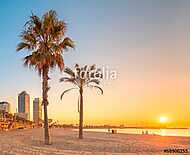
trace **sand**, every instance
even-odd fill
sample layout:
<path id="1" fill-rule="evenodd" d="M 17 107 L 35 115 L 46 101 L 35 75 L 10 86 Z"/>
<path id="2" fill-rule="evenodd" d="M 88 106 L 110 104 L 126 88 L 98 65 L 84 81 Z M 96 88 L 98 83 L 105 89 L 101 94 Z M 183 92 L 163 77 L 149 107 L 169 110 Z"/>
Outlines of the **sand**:
<path id="1" fill-rule="evenodd" d="M 52 144 L 47 146 L 43 144 L 43 129 L 28 129 L 12 131 L 4 132 L 0 132 L 0 155 L 71 155 L 124 155 L 137 154 L 141 155 L 156 154 L 167 154 L 162 151 L 168 148 L 173 148 L 188 149 L 190 152 L 190 137 L 175 137 L 151 135 L 146 135 L 124 134 L 115 134 L 92 132 L 85 132 L 83 141 L 78 139 L 78 132 L 76 131 L 65 129 L 51 129 L 50 133 L 51 135 L 51 140 Z"/>

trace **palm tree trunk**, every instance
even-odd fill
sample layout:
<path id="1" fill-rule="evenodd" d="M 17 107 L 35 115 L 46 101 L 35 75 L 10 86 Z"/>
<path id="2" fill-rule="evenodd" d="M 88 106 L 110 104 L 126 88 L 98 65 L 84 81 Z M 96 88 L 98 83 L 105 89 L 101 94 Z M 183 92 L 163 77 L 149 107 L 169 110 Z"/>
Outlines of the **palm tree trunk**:
<path id="1" fill-rule="evenodd" d="M 79 121 L 79 139 L 83 139 L 83 90 L 84 89 L 80 88 L 80 111 L 79 116 L 80 114 L 79 118 L 80 116 Z"/>
<path id="2" fill-rule="evenodd" d="M 45 144 L 48 145 L 50 144 L 49 139 L 49 133 L 48 118 L 47 108 L 48 102 L 48 89 L 49 91 L 48 82 L 49 79 L 48 74 L 49 70 L 48 68 L 44 68 L 43 71 L 43 78 L 42 76 L 43 80 L 42 88 L 43 90 L 43 99 L 42 103 L 43 101 L 44 115 L 44 136 Z"/>

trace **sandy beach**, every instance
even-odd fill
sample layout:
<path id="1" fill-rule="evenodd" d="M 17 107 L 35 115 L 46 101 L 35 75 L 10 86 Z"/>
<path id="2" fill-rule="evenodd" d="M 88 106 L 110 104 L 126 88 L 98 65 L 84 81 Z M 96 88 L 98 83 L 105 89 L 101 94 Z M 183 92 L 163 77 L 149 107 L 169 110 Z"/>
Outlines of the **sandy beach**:
<path id="1" fill-rule="evenodd" d="M 43 129 L 26 129 L 22 130 L 3 132 L 0 133 L 0 154 L 3 155 L 65 155 L 109 155 L 113 155 L 142 154 L 167 154 L 162 150 L 170 148 L 175 148 L 186 149 L 190 150 L 190 137 L 176 137 L 148 135 L 118 134 L 113 134 L 93 132 L 84 132 L 85 139 L 81 140 L 78 139 L 78 132 L 72 130 L 64 129 L 50 129 L 51 136 L 51 140 L 52 144 L 47 146 L 43 144 Z"/>

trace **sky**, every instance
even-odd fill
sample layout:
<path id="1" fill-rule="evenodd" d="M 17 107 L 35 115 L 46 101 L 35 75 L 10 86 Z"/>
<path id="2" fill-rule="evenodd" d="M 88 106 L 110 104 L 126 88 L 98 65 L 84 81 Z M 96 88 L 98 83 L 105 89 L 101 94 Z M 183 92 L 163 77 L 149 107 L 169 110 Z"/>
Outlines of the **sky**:
<path id="1" fill-rule="evenodd" d="M 1 14 L 0 34 L 0 101 L 7 101 L 11 103 L 12 108 L 12 112 L 16 112 L 17 102 L 17 96 L 21 91 L 25 90 L 31 95 L 31 108 L 33 98 L 41 96 L 41 80 L 36 71 L 23 67 L 23 57 L 28 54 L 26 51 L 20 53 L 16 52 L 16 47 L 20 40 L 19 35 L 32 12 L 40 16 L 50 9 L 56 10 L 60 19 L 64 20 L 67 24 L 68 28 L 66 36 L 70 37 L 75 41 L 76 49 L 64 53 L 64 58 L 66 66 L 72 67 L 75 63 L 83 64 L 97 64 L 98 67 L 106 67 L 109 72 L 117 71 L 117 79 L 104 79 L 102 83 L 104 90 L 104 96 L 94 90 L 86 89 L 84 97 L 84 120 L 85 124 L 111 124 L 116 125 L 120 124 L 131 125 L 159 125 L 159 117 L 163 116 L 168 117 L 167 126 L 190 127 L 190 91 L 190 20 L 189 16 L 190 12 L 190 1 L 170 0 L 160 0 L 158 1 L 146 0 L 139 1 L 135 0 L 100 0 L 93 1 L 83 0 L 40 0 L 42 1 L 35 0 L 31 1 L 17 0 L 13 1 L 8 0 L 0 2 L 0 16 Z M 78 123 L 77 102 L 78 96 L 77 92 L 72 92 L 64 97 L 63 101 L 60 100 L 60 93 L 71 86 L 67 84 L 60 84 L 59 79 L 65 75 L 56 69 L 50 72 L 51 78 L 49 96 L 50 104 L 48 108 L 49 117 L 64 123 Z"/>

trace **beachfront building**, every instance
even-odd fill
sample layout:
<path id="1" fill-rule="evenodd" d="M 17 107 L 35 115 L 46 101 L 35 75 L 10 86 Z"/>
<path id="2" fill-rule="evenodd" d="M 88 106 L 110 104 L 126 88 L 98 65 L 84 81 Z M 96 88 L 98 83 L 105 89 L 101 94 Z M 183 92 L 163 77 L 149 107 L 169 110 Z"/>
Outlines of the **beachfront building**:
<path id="1" fill-rule="evenodd" d="M 10 110 L 10 103 L 8 102 L 2 101 L 4 102 L 0 102 L 0 111 L 8 112 L 9 114 Z"/>
<path id="2" fill-rule="evenodd" d="M 41 102 L 40 98 L 35 98 L 33 101 L 33 120 L 35 124 L 35 125 L 39 125 L 42 119 L 42 100 Z"/>
<path id="3" fill-rule="evenodd" d="M 14 116 L 17 117 L 21 118 L 25 120 L 28 120 L 28 114 L 26 113 L 15 113 Z"/>
<path id="4" fill-rule="evenodd" d="M 1 123 L 3 120 L 3 122 L 6 121 L 10 113 L 10 103 L 9 102 L 3 101 L 4 102 L 0 102 L 0 121 Z M 0 126 L 1 126 L 1 124 L 0 122 Z"/>
<path id="5" fill-rule="evenodd" d="M 30 96 L 26 91 L 22 91 L 18 96 L 18 113 L 21 113 L 18 115 L 23 116 L 24 119 L 29 120 L 30 120 Z"/>

